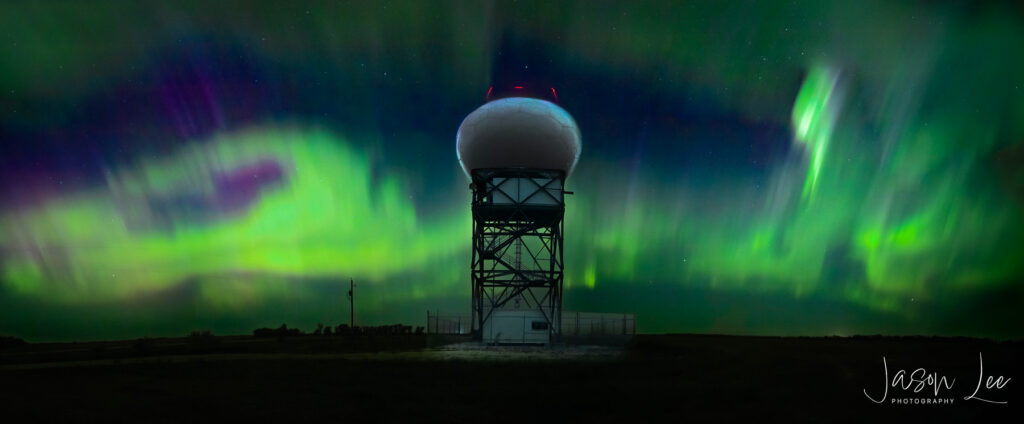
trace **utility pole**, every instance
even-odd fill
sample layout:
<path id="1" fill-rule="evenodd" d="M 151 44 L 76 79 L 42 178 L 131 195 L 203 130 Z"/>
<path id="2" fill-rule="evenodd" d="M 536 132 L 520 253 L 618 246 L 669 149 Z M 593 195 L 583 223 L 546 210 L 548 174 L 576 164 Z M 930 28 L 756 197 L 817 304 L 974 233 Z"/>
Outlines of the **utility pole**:
<path id="1" fill-rule="evenodd" d="M 354 329 L 354 289 L 355 285 L 354 284 L 354 280 L 350 277 L 350 290 L 348 291 L 348 295 L 350 302 L 350 327 Z"/>

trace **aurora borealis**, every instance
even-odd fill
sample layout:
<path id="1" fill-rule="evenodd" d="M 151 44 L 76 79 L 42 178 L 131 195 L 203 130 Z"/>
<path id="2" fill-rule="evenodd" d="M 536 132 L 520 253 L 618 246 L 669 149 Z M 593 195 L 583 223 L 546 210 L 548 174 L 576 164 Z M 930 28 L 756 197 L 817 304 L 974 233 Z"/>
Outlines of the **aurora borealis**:
<path id="1" fill-rule="evenodd" d="M 303 328 L 346 321 L 348 278 L 358 282 L 358 320 L 368 324 L 423 322 L 426 309 L 469 313 L 470 195 L 453 149 L 461 118 L 479 106 L 494 79 L 516 78 L 557 87 L 560 105 L 574 115 L 582 133 L 583 154 L 567 188 L 566 237 L 566 310 L 637 312 L 639 331 L 750 334 L 931 334 L 1022 337 L 1024 301 L 1024 8 L 1013 2 L 943 2 L 926 8 L 911 2 L 510 2 L 178 2 L 174 4 L 17 2 L 0 5 L 0 332 L 38 341 L 173 335 L 204 327 L 225 335 L 281 323 Z"/>

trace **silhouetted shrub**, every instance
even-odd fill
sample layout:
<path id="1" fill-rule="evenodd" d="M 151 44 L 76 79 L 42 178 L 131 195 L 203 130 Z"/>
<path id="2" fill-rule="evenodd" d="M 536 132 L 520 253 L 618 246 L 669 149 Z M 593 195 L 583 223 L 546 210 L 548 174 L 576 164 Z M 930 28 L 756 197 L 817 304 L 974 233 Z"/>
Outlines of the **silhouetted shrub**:
<path id="1" fill-rule="evenodd" d="M 256 337 L 271 337 L 275 336 L 275 333 L 273 329 L 267 328 L 258 328 L 253 331 L 253 336 Z"/>
<path id="2" fill-rule="evenodd" d="M 187 343 L 193 347 L 208 347 L 216 345 L 220 342 L 210 330 L 195 330 L 190 332 L 187 337 Z"/>
<path id="3" fill-rule="evenodd" d="M 253 335 L 256 337 L 279 337 L 279 338 L 302 335 L 302 332 L 298 329 L 291 329 L 287 328 L 286 324 L 282 324 L 279 328 L 275 329 L 263 328 L 259 328 L 253 331 Z"/>
<path id="4" fill-rule="evenodd" d="M 134 351 L 138 354 L 142 354 L 147 353 L 151 350 L 153 344 L 153 340 L 148 337 L 142 337 L 134 341 L 132 346 Z"/>
<path id="5" fill-rule="evenodd" d="M 27 343 L 23 340 L 19 338 L 10 336 L 0 336 L 0 349 L 4 349 L 17 346 L 26 345 Z"/>

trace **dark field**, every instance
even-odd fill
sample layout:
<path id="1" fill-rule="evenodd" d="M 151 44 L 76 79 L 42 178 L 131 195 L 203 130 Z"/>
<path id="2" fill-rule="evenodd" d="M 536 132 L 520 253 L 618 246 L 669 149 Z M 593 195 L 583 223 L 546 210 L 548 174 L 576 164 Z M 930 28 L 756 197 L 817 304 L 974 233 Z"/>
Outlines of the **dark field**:
<path id="1" fill-rule="evenodd" d="M 40 419 L 169 422 L 198 419 L 358 422 L 381 421 L 473 422 L 542 420 L 620 422 L 648 421 L 729 420 L 861 421 L 878 418 L 888 420 L 929 417 L 957 421 L 986 417 L 1017 420 L 1021 409 L 1022 343 L 954 338 L 785 338 L 687 335 L 639 336 L 626 347 L 591 347 L 579 346 L 482 348 L 470 345 L 428 346 L 425 336 L 408 335 L 367 338 L 319 337 L 272 338 L 228 337 L 13 346 L 0 351 L 0 385 L 3 389 L 3 416 Z M 890 381 L 900 368 L 909 373 L 923 367 L 919 380 L 933 373 L 953 383 L 935 396 L 931 384 L 923 384 L 920 393 L 891 386 L 884 404 L 871 403 L 862 390 L 879 400 L 884 392 L 882 358 L 886 356 Z M 984 381 L 977 397 L 1009 403 L 1002 405 L 962 399 L 973 392 L 979 376 L 979 352 L 983 355 L 984 374 L 1011 378 L 1001 390 L 985 390 Z M 949 405 L 895 405 L 891 398 L 952 398 Z M 909 374 L 903 382 L 917 384 Z"/>

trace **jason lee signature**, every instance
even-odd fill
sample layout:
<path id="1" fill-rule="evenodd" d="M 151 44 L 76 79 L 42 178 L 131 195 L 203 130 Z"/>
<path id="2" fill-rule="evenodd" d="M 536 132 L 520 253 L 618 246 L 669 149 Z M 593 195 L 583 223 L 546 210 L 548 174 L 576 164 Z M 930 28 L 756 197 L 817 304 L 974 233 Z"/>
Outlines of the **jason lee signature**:
<path id="1" fill-rule="evenodd" d="M 871 401 L 879 404 L 884 403 L 889 396 L 889 387 L 906 392 L 919 393 L 926 389 L 937 399 L 942 391 L 952 389 L 956 381 L 936 372 L 929 372 L 923 368 L 918 368 L 910 372 L 900 368 L 890 379 L 886 358 L 882 357 L 884 377 L 880 399 L 868 393 L 867 389 L 863 390 L 864 395 Z M 979 351 L 979 361 L 978 378 L 972 392 L 962 399 L 966 401 L 977 401 L 994 404 L 1006 404 L 1007 400 L 999 400 L 1000 391 L 1010 382 L 1011 378 L 1002 376 L 988 375 L 986 377 L 982 355 Z M 912 402 L 915 403 L 952 403 L 952 398 L 941 398 L 934 402 L 927 398 L 928 402 Z M 906 399 L 893 398 L 891 403 L 908 403 Z"/>

